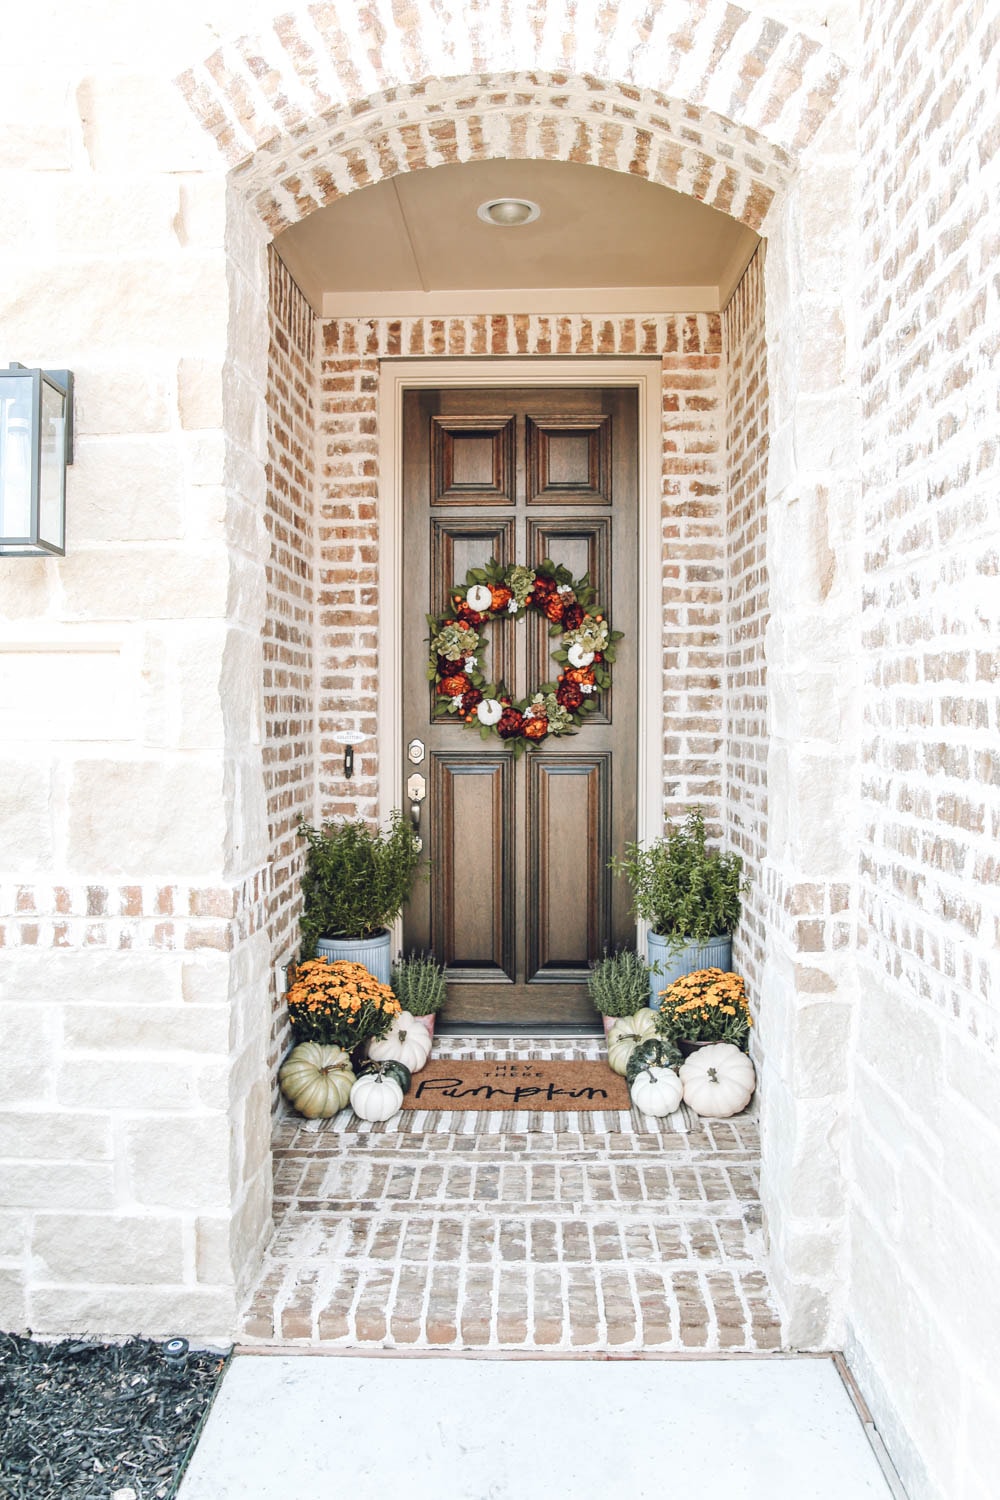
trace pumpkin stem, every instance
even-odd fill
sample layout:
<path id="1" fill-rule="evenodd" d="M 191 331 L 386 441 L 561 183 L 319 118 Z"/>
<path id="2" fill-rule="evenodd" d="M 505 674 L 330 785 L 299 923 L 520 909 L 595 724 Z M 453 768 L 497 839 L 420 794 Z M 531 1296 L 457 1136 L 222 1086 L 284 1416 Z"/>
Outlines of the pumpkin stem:
<path id="1" fill-rule="evenodd" d="M 716 1069 L 714 1067 L 710 1067 L 707 1071 L 707 1076 L 713 1083 L 717 1083 L 719 1081 Z"/>

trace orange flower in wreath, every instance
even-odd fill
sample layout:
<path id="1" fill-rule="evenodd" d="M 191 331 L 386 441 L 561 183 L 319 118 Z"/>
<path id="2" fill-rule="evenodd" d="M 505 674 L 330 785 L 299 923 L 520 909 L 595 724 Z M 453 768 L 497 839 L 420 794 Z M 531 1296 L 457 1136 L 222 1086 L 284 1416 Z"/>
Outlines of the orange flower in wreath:
<path id="1" fill-rule="evenodd" d="M 438 690 L 440 695 L 450 697 L 461 696 L 471 685 L 469 680 L 463 673 L 443 678 Z"/>

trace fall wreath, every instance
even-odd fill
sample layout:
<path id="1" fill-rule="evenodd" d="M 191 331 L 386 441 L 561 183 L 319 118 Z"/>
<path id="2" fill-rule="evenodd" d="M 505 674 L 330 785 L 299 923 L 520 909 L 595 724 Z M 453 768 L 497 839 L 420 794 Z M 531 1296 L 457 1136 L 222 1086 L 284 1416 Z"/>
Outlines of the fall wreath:
<path id="1" fill-rule="evenodd" d="M 494 733 L 512 742 L 515 755 L 547 737 L 574 733 L 596 707 L 599 692 L 609 687 L 616 643 L 623 635 L 613 630 L 598 604 L 588 575 L 574 580 L 569 570 L 546 559 L 535 569 L 516 564 L 503 567 L 492 557 L 486 567 L 469 570 L 464 583 L 451 591 L 451 613 L 427 617 L 430 630 L 430 656 L 427 675 L 435 690 L 435 718 L 454 715 L 478 730 L 484 740 Z M 563 668 L 555 681 L 544 682 L 524 700 L 514 700 L 502 682 L 488 682 L 483 667 L 487 644 L 486 628 L 490 619 L 516 619 L 533 609 L 548 619 L 550 636 L 561 638 L 552 656 Z"/>

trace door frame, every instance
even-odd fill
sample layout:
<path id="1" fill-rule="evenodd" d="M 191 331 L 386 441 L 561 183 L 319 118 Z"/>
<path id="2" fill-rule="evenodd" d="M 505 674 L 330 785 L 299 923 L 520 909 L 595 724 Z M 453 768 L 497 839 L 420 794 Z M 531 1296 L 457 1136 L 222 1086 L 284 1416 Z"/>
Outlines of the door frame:
<path id="1" fill-rule="evenodd" d="M 662 361 L 658 358 L 571 358 L 494 356 L 481 358 L 385 358 L 380 361 L 378 397 L 379 469 L 377 512 L 379 546 L 378 627 L 378 721 L 376 737 L 379 818 L 384 821 L 395 806 L 401 805 L 404 776 L 401 699 L 403 622 L 401 605 L 403 492 L 402 451 L 403 394 L 409 389 L 459 387 L 547 386 L 630 387 L 638 392 L 638 497 L 637 806 L 637 837 L 644 842 L 663 833 L 663 700 L 662 461 Z M 401 942 L 401 919 L 391 933 L 394 952 Z"/>

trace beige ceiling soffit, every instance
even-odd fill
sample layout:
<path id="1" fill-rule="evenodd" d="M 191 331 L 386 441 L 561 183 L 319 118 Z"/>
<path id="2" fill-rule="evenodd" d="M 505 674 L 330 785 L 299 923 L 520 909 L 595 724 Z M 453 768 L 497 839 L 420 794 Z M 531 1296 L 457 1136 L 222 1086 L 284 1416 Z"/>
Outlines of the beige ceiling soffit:
<path id="1" fill-rule="evenodd" d="M 684 287 L 591 288 L 491 289 L 421 293 L 405 290 L 381 293 L 336 291 L 323 293 L 321 316 L 331 318 L 438 316 L 471 316 L 485 314 L 584 314 L 589 316 L 670 313 L 716 312 L 721 309 L 718 286 L 688 286 Z"/>
<path id="2" fill-rule="evenodd" d="M 746 240 L 741 240 L 722 275 L 719 288 L 719 309 L 724 309 L 728 306 L 759 246 L 763 241 L 756 236 L 748 235 Z"/>

